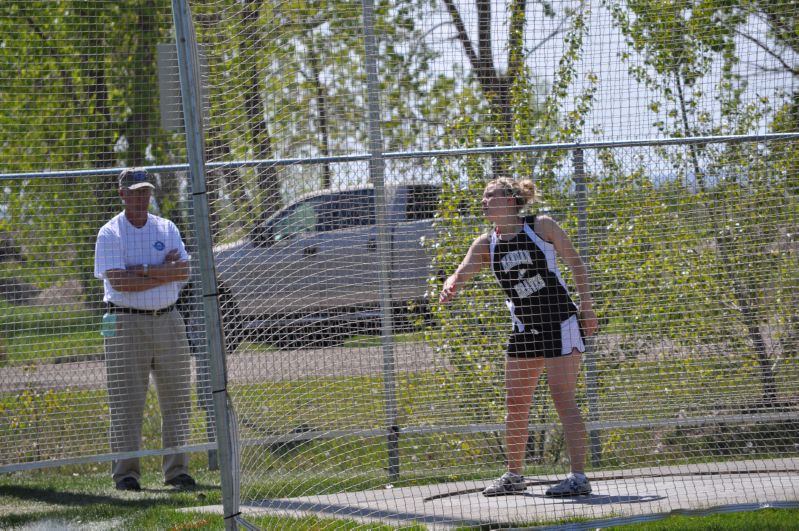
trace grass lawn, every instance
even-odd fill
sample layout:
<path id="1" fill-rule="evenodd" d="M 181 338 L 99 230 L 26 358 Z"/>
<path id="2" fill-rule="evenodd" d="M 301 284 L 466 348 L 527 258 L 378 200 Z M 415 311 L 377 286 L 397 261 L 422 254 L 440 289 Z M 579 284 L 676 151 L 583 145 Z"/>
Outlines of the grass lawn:
<path id="1" fill-rule="evenodd" d="M 654 522 L 607 528 L 618 531 L 701 531 L 716 530 L 787 531 L 799 529 L 799 509 L 765 509 L 757 511 L 721 514 L 706 516 L 672 516 L 662 520 Z"/>

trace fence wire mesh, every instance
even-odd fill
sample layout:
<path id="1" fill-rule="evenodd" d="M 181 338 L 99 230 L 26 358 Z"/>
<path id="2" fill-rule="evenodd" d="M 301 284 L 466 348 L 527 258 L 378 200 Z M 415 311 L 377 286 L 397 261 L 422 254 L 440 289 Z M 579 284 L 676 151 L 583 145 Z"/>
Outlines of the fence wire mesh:
<path id="1" fill-rule="evenodd" d="M 724 4 L 640 0 L 555 3 L 379 1 L 374 5 L 375 54 L 367 55 L 362 2 L 190 1 L 198 44 L 210 223 L 230 395 L 237 411 L 241 462 L 240 481 L 242 505 L 293 515 L 309 512 L 385 523 L 416 519 L 432 524 L 526 525 L 577 517 L 595 519 L 730 505 L 796 502 L 799 411 L 797 404 L 797 190 L 797 7 L 789 1 Z M 214 436 L 206 326 L 193 219 L 170 2 L 32 2 L 9 0 L 0 7 L 0 143 L 3 333 L 0 337 L 0 464 L 2 470 L 213 448 Z M 191 374 L 192 412 L 179 438 L 162 451 L 159 408 L 152 388 L 145 401 L 141 452 L 109 444 L 108 367 L 101 334 L 103 287 L 92 271 L 99 228 L 122 210 L 117 189 L 118 168 L 145 165 L 156 179 L 151 210 L 175 222 L 192 257 L 192 272 L 178 300 L 190 347 L 180 366 Z M 557 371 L 532 372 L 521 382 L 532 397 L 523 448 L 508 448 L 506 392 L 520 382 L 506 379 L 506 345 L 512 324 L 503 293 L 486 264 L 446 306 L 437 297 L 475 239 L 493 231 L 482 202 L 487 182 L 500 175 L 534 179 L 541 198 L 529 210 L 556 220 L 587 266 L 599 332 L 586 340 L 575 396 L 586 430 L 585 444 L 575 452 L 573 411 L 559 415 Z M 574 468 L 582 450 L 595 493 L 581 504 L 554 503 L 542 494 Z M 496 503 L 479 494 L 520 452 L 530 489 Z M 559 273 L 577 304 L 582 300 L 571 260 L 559 260 Z M 373 66 L 380 86 L 370 87 L 368 73 Z"/>

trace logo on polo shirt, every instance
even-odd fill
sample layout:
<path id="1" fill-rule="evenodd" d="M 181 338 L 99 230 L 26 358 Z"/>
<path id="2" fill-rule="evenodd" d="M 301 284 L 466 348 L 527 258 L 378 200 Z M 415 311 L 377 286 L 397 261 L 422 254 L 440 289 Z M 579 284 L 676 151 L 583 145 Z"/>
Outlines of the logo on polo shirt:
<path id="1" fill-rule="evenodd" d="M 162 251 L 165 249 L 165 245 L 164 243 L 160 241 L 156 241 L 153 246 L 157 251 Z"/>

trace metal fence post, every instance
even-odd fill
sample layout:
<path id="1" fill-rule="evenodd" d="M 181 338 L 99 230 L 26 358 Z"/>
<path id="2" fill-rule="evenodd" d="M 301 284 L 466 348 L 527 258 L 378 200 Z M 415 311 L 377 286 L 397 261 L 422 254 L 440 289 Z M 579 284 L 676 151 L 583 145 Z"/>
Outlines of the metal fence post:
<path id="1" fill-rule="evenodd" d="M 573 152 L 574 179 L 578 213 L 578 244 L 580 256 L 586 267 L 589 277 L 591 272 L 588 233 L 587 202 L 587 188 L 585 180 L 585 172 L 584 153 L 582 148 L 578 147 Z M 599 418 L 599 405 L 597 375 L 594 344 L 594 337 L 589 337 L 585 339 L 586 350 L 583 357 L 586 370 L 586 382 L 588 405 L 588 422 L 596 422 Z M 589 441 L 592 465 L 599 466 L 601 461 L 601 443 L 598 430 L 593 429 L 589 431 Z"/>
<path id="2" fill-rule="evenodd" d="M 173 0 L 172 4 L 177 46 L 181 94 L 194 213 L 194 222 L 198 246 L 198 258 L 202 283 L 204 312 L 210 361 L 211 379 L 221 479 L 224 517 L 226 530 L 238 529 L 239 510 L 237 462 L 238 451 L 233 445 L 235 425 L 231 418 L 226 387 L 227 379 L 224 354 L 223 335 L 219 311 L 209 218 L 209 211 L 205 177 L 205 156 L 202 117 L 202 104 L 196 40 L 189 6 L 187 0 Z"/>
<path id="3" fill-rule="evenodd" d="M 386 422 L 389 478 L 393 481 L 399 478 L 399 434 L 395 374 L 395 357 L 393 337 L 394 330 L 390 289 L 390 278 L 391 232 L 388 225 L 391 221 L 386 211 L 384 174 L 385 167 L 379 98 L 379 83 L 376 58 L 377 51 L 374 28 L 374 4 L 372 0 L 362 0 L 364 31 L 365 63 L 367 74 L 368 130 L 370 156 L 369 161 L 370 179 L 374 187 L 376 201 L 377 243 L 380 260 L 379 275 L 379 288 L 381 301 L 384 392 L 385 414 Z"/>

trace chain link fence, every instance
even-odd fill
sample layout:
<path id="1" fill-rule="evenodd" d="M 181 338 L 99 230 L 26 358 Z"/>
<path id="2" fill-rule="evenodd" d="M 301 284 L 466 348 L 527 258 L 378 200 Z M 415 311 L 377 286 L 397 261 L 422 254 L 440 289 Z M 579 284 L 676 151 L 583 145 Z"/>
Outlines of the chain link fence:
<path id="1" fill-rule="evenodd" d="M 33 14 L 26 2 L 10 1 L 0 11 L 5 37 L 0 48 L 0 157 L 1 203 L 0 469 L 4 472 L 149 455 L 207 451 L 211 468 L 221 466 L 226 516 L 270 499 L 319 499 L 350 491 L 464 481 L 483 482 L 501 474 L 505 464 L 504 354 L 510 322 L 503 296 L 488 270 L 474 279 L 450 306 L 438 305 L 438 293 L 475 238 L 489 229 L 481 205 L 482 189 L 496 175 L 534 178 L 542 199 L 532 210 L 553 217 L 569 235 L 589 269 L 600 332 L 588 340 L 577 396 L 587 424 L 589 475 L 663 474 L 687 464 L 702 464 L 710 474 L 735 467 L 751 496 L 736 503 L 758 503 L 759 469 L 795 469 L 797 434 L 797 189 L 796 48 L 774 20 L 797 18 L 791 3 L 703 12 L 694 5 L 624 2 L 535 4 L 486 2 L 271 3 L 218 0 L 184 3 L 50 3 Z M 163 449 L 160 411 L 153 388 L 146 397 L 140 452 L 110 451 L 106 362 L 101 334 L 102 284 L 92 273 L 99 227 L 122 210 L 116 176 L 127 166 L 144 166 L 157 179 L 151 209 L 177 224 L 191 256 L 191 274 L 177 303 L 188 331 L 191 408 L 184 445 Z M 525 460 L 528 474 L 543 476 L 568 472 L 567 449 L 544 375 L 534 395 Z M 592 510 L 590 518 L 629 514 L 627 505 L 610 503 Z M 787 489 L 778 501 L 795 502 L 797 492 Z M 570 270 L 563 267 L 565 283 L 574 291 Z M 518 503 L 521 523 L 533 521 Z"/>

